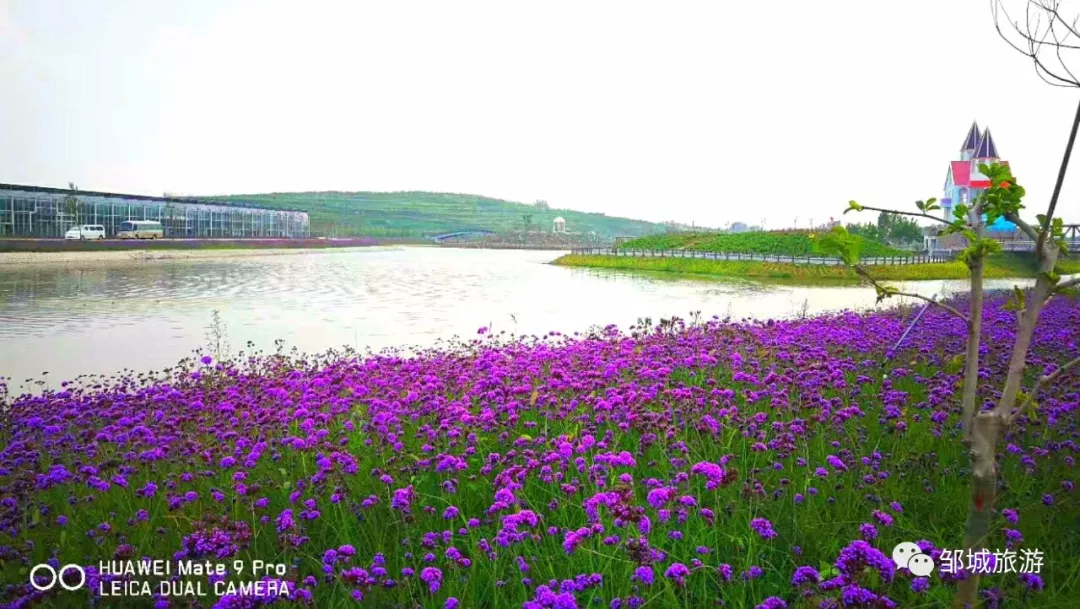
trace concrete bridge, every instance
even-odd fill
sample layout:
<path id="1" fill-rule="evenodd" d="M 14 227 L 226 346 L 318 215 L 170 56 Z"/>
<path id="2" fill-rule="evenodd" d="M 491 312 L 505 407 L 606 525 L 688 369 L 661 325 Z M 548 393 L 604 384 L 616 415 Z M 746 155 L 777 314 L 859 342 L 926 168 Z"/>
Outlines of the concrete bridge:
<path id="1" fill-rule="evenodd" d="M 457 240 L 468 239 L 497 234 L 493 231 L 481 229 L 469 230 L 453 232 L 434 236 L 431 237 L 431 240 L 437 243 L 442 243 L 448 241 L 453 241 Z"/>

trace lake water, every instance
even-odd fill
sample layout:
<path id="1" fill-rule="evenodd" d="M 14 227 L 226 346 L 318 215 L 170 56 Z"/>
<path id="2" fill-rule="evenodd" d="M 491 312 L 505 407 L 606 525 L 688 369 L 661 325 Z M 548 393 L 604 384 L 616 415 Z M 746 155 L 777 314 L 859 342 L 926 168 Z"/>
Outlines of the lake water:
<path id="1" fill-rule="evenodd" d="M 625 328 L 640 318 L 688 317 L 695 310 L 704 316 L 774 318 L 875 306 L 872 288 L 846 285 L 805 287 L 618 271 L 567 268 L 549 265 L 561 252 L 402 247 L 317 251 L 294 254 L 184 260 L 138 260 L 60 264 L 0 265 L 0 376 L 8 377 L 12 391 L 25 387 L 24 380 L 47 373 L 50 387 L 79 374 L 161 370 L 205 345 L 215 309 L 234 353 L 252 340 L 257 348 L 271 351 L 277 338 L 303 351 L 314 352 L 342 346 L 377 350 L 387 347 L 427 346 L 456 335 L 471 339 L 483 325 L 517 334 L 568 333 L 613 323 Z M 897 283 L 905 290 L 931 295 L 966 289 L 966 281 Z M 1009 287 L 1015 282 L 1003 279 L 990 286 Z"/>

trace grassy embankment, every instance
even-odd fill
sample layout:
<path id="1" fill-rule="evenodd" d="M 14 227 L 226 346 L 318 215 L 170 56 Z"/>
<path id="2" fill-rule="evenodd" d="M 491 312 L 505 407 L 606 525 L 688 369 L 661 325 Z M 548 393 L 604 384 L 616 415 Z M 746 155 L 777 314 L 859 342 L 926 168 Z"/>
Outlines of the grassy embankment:
<path id="1" fill-rule="evenodd" d="M 702 274 L 731 277 L 816 281 L 821 280 L 858 280 L 856 272 L 843 265 L 813 265 L 767 261 L 626 257 L 595 255 L 571 255 L 560 257 L 554 264 L 566 266 Z M 633 240 L 621 245 L 620 249 L 665 250 L 679 249 L 714 252 L 734 252 L 788 256 L 818 255 L 809 233 L 743 233 L 715 235 L 660 235 Z M 959 261 L 954 262 L 896 265 L 875 265 L 867 267 L 873 277 L 883 280 L 925 280 L 964 279 L 969 276 L 967 267 Z M 1030 256 L 1017 252 L 992 255 L 985 273 L 986 278 L 1034 277 L 1037 271 Z M 863 239 L 860 252 L 864 256 L 901 256 L 909 254 L 883 244 Z M 1062 274 L 1080 273 L 1080 259 L 1059 260 L 1057 271 Z"/>
<path id="2" fill-rule="evenodd" d="M 571 255 L 558 258 L 554 264 L 566 266 L 703 274 L 732 277 L 809 280 L 858 280 L 857 275 L 847 266 L 805 265 L 776 262 L 666 258 L 651 258 Z M 867 267 L 873 277 L 883 280 L 918 280 L 963 279 L 969 277 L 967 267 L 961 262 L 902 265 L 877 265 Z M 1012 254 L 993 255 L 984 275 L 989 278 L 1034 277 L 1036 272 L 1020 255 Z M 1062 274 L 1080 273 L 1080 259 L 1059 260 L 1057 271 Z"/>
<path id="3" fill-rule="evenodd" d="M 621 244 L 619 249 L 636 250 L 684 250 L 714 252 L 745 253 L 803 257 L 820 255 L 816 247 L 812 231 L 791 231 L 789 232 L 760 232 L 716 234 L 710 233 L 674 233 L 641 237 Z M 911 252 L 900 250 L 879 242 L 857 237 L 860 243 L 859 251 L 862 256 L 872 257 L 893 256 L 910 256 Z"/>

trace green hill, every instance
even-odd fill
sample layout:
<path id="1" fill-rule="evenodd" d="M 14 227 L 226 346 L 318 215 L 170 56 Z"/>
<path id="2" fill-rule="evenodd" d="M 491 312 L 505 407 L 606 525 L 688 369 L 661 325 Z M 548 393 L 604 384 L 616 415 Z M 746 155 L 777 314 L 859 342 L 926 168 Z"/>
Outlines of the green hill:
<path id="1" fill-rule="evenodd" d="M 318 235 L 419 237 L 463 230 L 484 229 L 502 233 L 526 230 L 537 231 L 550 231 L 555 217 L 564 217 L 568 231 L 574 233 L 594 232 L 603 237 L 646 235 L 665 231 L 663 224 L 563 209 L 547 209 L 545 205 L 525 204 L 473 195 L 421 192 L 307 192 L 220 196 L 205 198 L 235 203 L 240 201 L 269 208 L 305 210 L 310 214 L 313 233 Z"/>
<path id="2" fill-rule="evenodd" d="M 647 236 L 625 242 L 620 245 L 620 249 L 647 249 L 658 250 L 681 249 L 714 252 L 749 253 L 788 256 L 818 255 L 814 240 L 809 231 L 790 231 L 788 232 L 756 232 L 715 234 L 711 233 L 675 233 Z M 905 256 L 911 254 L 859 236 L 860 243 L 860 254 L 867 257 L 886 256 Z"/>

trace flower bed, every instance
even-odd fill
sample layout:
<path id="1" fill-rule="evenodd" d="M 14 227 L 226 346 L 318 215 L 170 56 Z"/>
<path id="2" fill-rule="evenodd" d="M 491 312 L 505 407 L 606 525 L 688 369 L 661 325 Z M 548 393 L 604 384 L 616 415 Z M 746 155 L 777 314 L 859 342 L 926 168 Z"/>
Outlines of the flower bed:
<path id="1" fill-rule="evenodd" d="M 914 542 L 934 559 L 961 542 L 968 497 L 967 458 L 958 438 L 961 323 L 936 311 L 927 312 L 898 353 L 888 353 L 915 313 L 899 309 L 864 315 L 849 313 L 790 322 L 661 324 L 657 327 L 509 341 L 491 336 L 414 356 L 257 356 L 232 366 L 205 359 L 186 361 L 153 383 L 129 376 L 89 386 L 71 384 L 41 396 L 10 396 L 0 432 L 0 600 L 20 606 L 86 606 L 90 591 L 36 590 L 26 582 L 32 565 L 82 565 L 94 595 L 113 580 L 141 578 L 100 573 L 101 562 L 146 558 L 206 561 L 227 565 L 225 575 L 173 577 L 212 584 L 251 577 L 232 566 L 260 560 L 284 565 L 259 596 L 194 597 L 195 606 L 250 607 L 258 604 L 437 608 L 708 607 L 846 607 L 939 606 L 951 597 L 957 575 L 920 578 L 895 567 L 889 553 L 899 542 Z M 1025 606 L 1069 606 L 1077 591 L 1071 530 L 1078 515 L 1073 483 L 1080 379 L 1072 374 L 1041 398 L 1041 408 L 1010 438 L 1000 466 L 1005 486 L 990 548 L 1040 549 L 1046 557 L 1040 575 L 1001 574 L 984 577 L 987 594 Z M 1044 312 L 1029 361 L 1038 374 L 1076 355 L 1080 304 L 1060 297 Z M 1015 317 L 996 296 L 988 301 L 985 368 L 988 390 L 1005 368 Z M 150 595 L 131 606 L 180 607 L 193 599 Z"/>

